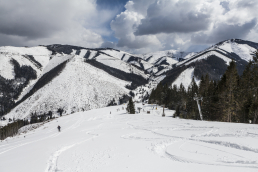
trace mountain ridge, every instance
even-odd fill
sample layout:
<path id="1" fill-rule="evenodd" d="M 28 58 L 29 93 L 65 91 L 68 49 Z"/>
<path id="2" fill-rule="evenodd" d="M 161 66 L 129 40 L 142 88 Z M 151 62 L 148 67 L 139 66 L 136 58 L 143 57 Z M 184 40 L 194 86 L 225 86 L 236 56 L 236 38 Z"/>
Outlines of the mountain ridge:
<path id="1" fill-rule="evenodd" d="M 241 74 L 248 61 L 252 59 L 252 54 L 258 47 L 258 43 L 236 39 L 231 39 L 216 44 L 198 53 L 186 53 L 175 50 L 160 51 L 160 52 L 137 55 L 110 48 L 99 48 L 95 49 L 66 45 L 55 44 L 46 46 L 28 47 L 0 47 L 0 108 L 0 116 L 6 113 L 8 118 L 29 118 L 31 113 L 43 114 L 52 111 L 57 114 L 56 109 L 63 108 L 66 114 L 77 111 L 88 110 L 94 108 L 104 107 L 112 103 L 122 103 L 122 97 L 126 97 L 135 95 L 134 100 L 139 101 L 146 100 L 151 91 L 160 82 L 169 86 L 182 84 L 187 88 L 193 76 L 198 83 L 201 76 L 207 74 L 214 80 L 218 79 L 222 76 L 231 60 L 236 61 L 237 67 L 240 74 Z M 10 62 L 14 60 L 15 66 Z M 88 99 L 86 104 L 84 98 Z M 33 78 L 33 73 L 37 76 Z M 82 106 L 79 102 L 84 102 Z M 78 98 L 73 97 L 77 94 Z M 67 99 L 64 97 L 71 97 Z"/>

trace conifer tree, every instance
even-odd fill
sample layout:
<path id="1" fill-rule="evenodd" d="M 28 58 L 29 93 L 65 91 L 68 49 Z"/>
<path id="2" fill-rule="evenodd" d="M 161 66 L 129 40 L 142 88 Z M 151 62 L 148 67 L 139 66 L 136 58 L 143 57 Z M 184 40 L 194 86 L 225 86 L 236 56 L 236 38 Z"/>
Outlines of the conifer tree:
<path id="1" fill-rule="evenodd" d="M 196 102 L 193 101 L 193 99 L 196 93 L 198 96 L 198 86 L 195 81 L 195 78 L 193 77 L 192 76 L 192 80 L 188 88 L 187 97 L 187 114 L 188 114 L 187 118 L 196 119 L 199 117 L 199 113 L 198 108 Z"/>
<path id="2" fill-rule="evenodd" d="M 239 100 L 241 107 L 240 121 L 244 123 L 248 121 L 251 117 L 250 118 L 251 111 L 250 111 L 253 100 L 253 95 L 252 88 L 255 87 L 252 77 L 252 61 L 250 61 L 243 72 L 242 76 L 241 77 L 239 85 L 240 89 L 241 99 L 239 99 Z"/>
<path id="3" fill-rule="evenodd" d="M 132 98 L 130 98 L 128 104 L 127 103 L 127 108 L 126 109 L 129 114 L 135 114 L 135 106 L 133 101 Z"/>
<path id="4" fill-rule="evenodd" d="M 175 111 L 174 117 L 176 117 L 177 115 L 177 118 L 180 114 L 180 107 L 178 105 L 176 108 L 176 113 Z"/>
<path id="5" fill-rule="evenodd" d="M 257 89 L 258 83 L 258 50 L 257 50 L 254 55 L 253 58 L 252 65 L 251 78 L 253 85 L 252 93 L 253 97 L 252 104 L 250 110 L 250 114 L 253 119 L 252 119 L 254 124 L 256 123 L 258 116 L 258 97 L 257 99 L 258 93 L 258 87 Z"/>
<path id="6" fill-rule="evenodd" d="M 148 102 L 150 104 L 154 103 L 154 102 L 156 98 L 155 97 L 156 91 L 157 90 L 153 89 L 150 95 Z"/>
<path id="7" fill-rule="evenodd" d="M 236 67 L 236 63 L 232 60 L 221 80 L 220 84 L 221 88 L 220 97 L 221 102 L 220 103 L 222 110 L 223 108 L 223 113 L 222 120 L 228 122 L 235 122 L 239 121 L 239 117 L 237 116 L 237 112 L 240 108 L 240 105 L 238 101 L 238 96 L 239 96 L 238 92 L 239 80 L 239 76 Z"/>

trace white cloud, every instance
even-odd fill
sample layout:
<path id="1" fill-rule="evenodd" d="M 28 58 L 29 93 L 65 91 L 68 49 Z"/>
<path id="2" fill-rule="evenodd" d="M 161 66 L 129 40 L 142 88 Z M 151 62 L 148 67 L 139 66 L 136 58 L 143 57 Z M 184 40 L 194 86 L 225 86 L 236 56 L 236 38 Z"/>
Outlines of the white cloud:
<path id="1" fill-rule="evenodd" d="M 119 41 L 118 42 L 117 46 L 126 49 L 132 49 L 137 52 L 161 50 L 174 48 L 176 49 L 180 47 L 184 50 L 186 50 L 199 44 L 203 46 L 213 44 L 227 39 L 236 38 L 248 39 L 252 38 L 252 41 L 258 42 L 257 32 L 258 2 L 257 0 L 252 0 L 248 1 L 244 0 L 166 0 L 131 0 L 126 5 L 126 11 L 118 15 L 111 23 L 111 27 Z"/>
<path id="2" fill-rule="evenodd" d="M 127 51 L 141 53 L 169 49 L 176 49 L 180 48 L 184 50 L 195 47 L 199 45 L 206 46 L 231 38 L 240 38 L 258 42 L 258 28 L 257 24 L 258 20 L 258 0 L 134 0 L 128 1 L 125 7 L 125 11 L 118 14 L 119 9 L 98 8 L 95 0 L 8 0 L 0 0 L 0 45 L 31 46 L 42 44 L 70 44 L 91 47 L 110 46 Z M 118 42 L 106 42 L 102 39 L 106 37 L 110 38 L 113 34 L 118 40 Z M 110 25 L 112 30 L 106 26 Z"/>
<path id="3" fill-rule="evenodd" d="M 41 44 L 50 44 L 54 43 L 69 44 L 91 47 L 99 47 L 103 42 L 101 35 L 109 35 L 110 31 L 103 25 L 110 21 L 115 11 L 103 10 L 98 10 L 95 0 L 72 0 L 74 1 L 66 0 L 23 0 L 0 0 L 0 45 L 15 45 L 20 46 L 24 45 L 31 46 Z"/>
<path id="4" fill-rule="evenodd" d="M 141 21 L 144 17 L 142 12 L 139 12 L 138 6 L 137 5 L 141 4 L 139 0 L 137 4 L 131 1 L 130 1 L 125 5 L 126 9 L 126 10 L 120 14 L 116 16 L 115 21 L 114 19 L 111 23 L 111 27 L 112 29 L 115 33 L 115 35 L 119 40 L 117 44 L 117 47 L 124 50 L 134 52 L 143 52 L 157 50 L 161 48 L 161 44 L 160 42 L 155 35 L 151 35 L 135 36 L 134 32 L 135 32 L 136 28 L 141 24 Z"/>

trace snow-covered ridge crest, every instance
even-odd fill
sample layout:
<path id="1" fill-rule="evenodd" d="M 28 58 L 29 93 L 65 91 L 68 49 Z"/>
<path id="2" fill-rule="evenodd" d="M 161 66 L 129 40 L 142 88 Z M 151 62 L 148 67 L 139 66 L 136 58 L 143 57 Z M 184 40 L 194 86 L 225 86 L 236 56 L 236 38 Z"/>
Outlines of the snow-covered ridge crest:
<path id="1" fill-rule="evenodd" d="M 258 47 L 258 43 L 237 39 L 232 39 L 223 41 L 208 48 L 198 53 L 193 54 L 192 56 L 182 61 L 175 64 L 171 70 L 167 72 L 167 76 L 163 82 L 166 83 L 180 85 L 180 80 L 182 80 L 183 86 L 188 87 L 190 82 L 183 81 L 182 78 L 189 78 L 187 79 L 194 77 L 198 82 L 203 74 L 204 75 L 209 74 L 213 80 L 218 80 L 225 71 L 227 67 L 232 60 L 236 62 L 238 73 L 241 75 L 245 67 L 249 61 L 253 59 L 253 55 L 255 51 L 256 51 Z M 190 69 L 194 69 L 193 71 L 189 73 Z M 189 72 L 188 76 L 184 75 Z"/>

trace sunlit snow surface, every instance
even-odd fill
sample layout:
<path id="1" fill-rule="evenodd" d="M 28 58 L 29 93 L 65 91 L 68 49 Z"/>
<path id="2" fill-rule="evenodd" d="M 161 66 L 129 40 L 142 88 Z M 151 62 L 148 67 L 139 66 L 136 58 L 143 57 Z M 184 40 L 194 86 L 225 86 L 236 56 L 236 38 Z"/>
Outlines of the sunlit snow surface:
<path id="1" fill-rule="evenodd" d="M 257 50 L 251 47 L 246 44 L 239 44 L 235 42 L 228 41 L 219 46 L 219 48 L 220 48 L 228 52 L 233 53 L 231 52 L 235 53 L 244 60 L 246 60 L 248 62 L 251 60 L 253 60 L 252 54 Z"/>
<path id="2" fill-rule="evenodd" d="M 180 87 L 180 83 L 181 84 L 186 88 L 188 88 L 192 81 L 193 74 L 194 72 L 194 68 L 192 67 L 193 68 L 188 68 L 181 73 L 178 77 L 173 83 L 172 86 L 175 85 L 178 87 Z M 195 78 L 195 82 L 196 82 L 198 86 L 200 81 L 201 80 L 199 80 Z"/>
<path id="3" fill-rule="evenodd" d="M 243 124 L 212 122 L 177 119 L 170 117 L 174 111 L 165 111 L 167 117 L 161 117 L 162 108 L 153 109 L 151 105 L 144 105 L 144 111 L 140 114 L 127 114 L 122 109 L 125 105 L 116 106 L 76 113 L 56 119 L 48 123 L 41 125 L 36 129 L 12 138 L 9 138 L 4 141 L 0 142 L 0 172 L 49 172 L 60 171 L 65 172 L 112 171 L 155 172 L 159 171 L 164 172 L 177 171 L 190 172 L 194 171 L 203 172 L 216 172 L 220 171 L 249 172 L 258 170 L 258 126 L 250 124 Z M 61 132 L 56 131 L 59 124 L 61 127 Z M 147 109 L 151 111 L 151 114 L 146 114 Z M 136 107 L 143 107 L 137 103 Z"/>

